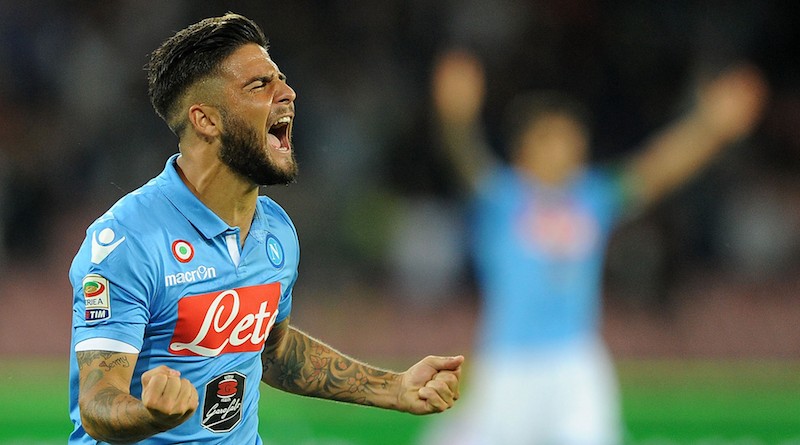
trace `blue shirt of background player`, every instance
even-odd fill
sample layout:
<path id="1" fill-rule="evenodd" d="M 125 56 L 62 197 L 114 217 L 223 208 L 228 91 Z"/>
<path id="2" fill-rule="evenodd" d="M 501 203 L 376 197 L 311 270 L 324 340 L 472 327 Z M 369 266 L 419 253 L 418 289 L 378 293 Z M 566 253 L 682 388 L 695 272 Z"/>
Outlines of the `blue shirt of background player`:
<path id="1" fill-rule="evenodd" d="M 502 353 L 507 350 L 525 348 L 534 351 L 564 342 L 596 336 L 599 328 L 603 259 L 613 225 L 620 215 L 624 194 L 617 178 L 608 172 L 596 169 L 581 172 L 568 184 L 555 189 L 536 182 L 508 166 L 499 166 L 484 178 L 474 203 L 473 253 L 484 301 L 482 335 L 482 350 Z"/>
<path id="2" fill-rule="evenodd" d="M 174 355 L 168 348 L 176 325 L 178 302 L 185 297 L 278 282 L 280 291 L 276 323 L 285 319 L 291 311 L 292 289 L 297 278 L 299 244 L 294 226 L 285 211 L 269 198 L 259 197 L 253 223 L 243 248 L 239 250 L 239 229 L 230 227 L 193 195 L 177 174 L 175 154 L 167 162 L 164 171 L 139 189 L 124 197 L 88 228 L 86 238 L 72 264 L 70 278 L 74 291 L 72 347 L 70 370 L 70 416 L 75 426 L 69 444 L 96 444 L 82 429 L 77 402 L 78 392 L 78 370 L 74 350 L 76 343 L 97 338 L 116 340 L 140 350 L 131 385 L 131 395 L 141 397 L 141 373 L 162 364 L 178 370 L 198 388 L 200 405 L 194 416 L 178 427 L 140 442 L 149 444 L 201 442 L 205 443 L 260 444 L 257 413 L 262 366 L 259 351 L 223 353 L 214 357 Z M 204 385 L 226 373 L 237 373 L 246 377 L 242 405 L 241 419 L 230 432 L 212 432 L 202 427 Z M 86 320 L 82 282 L 87 274 L 97 274 L 108 280 L 110 307 L 108 319 Z M 189 262 L 179 262 L 171 247 L 176 240 L 188 241 L 194 252 Z"/>

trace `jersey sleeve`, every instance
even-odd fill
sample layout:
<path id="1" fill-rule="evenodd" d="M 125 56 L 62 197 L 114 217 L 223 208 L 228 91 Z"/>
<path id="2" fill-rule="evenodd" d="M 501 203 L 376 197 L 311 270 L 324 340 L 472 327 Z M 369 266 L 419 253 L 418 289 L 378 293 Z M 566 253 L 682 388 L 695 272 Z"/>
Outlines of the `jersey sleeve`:
<path id="1" fill-rule="evenodd" d="M 292 292 L 294 285 L 296 281 L 296 274 L 295 278 L 287 288 L 281 295 L 278 306 L 279 308 L 278 316 L 276 318 L 276 324 L 286 319 L 290 315 L 292 306 Z"/>
<path id="2" fill-rule="evenodd" d="M 85 340 L 104 338 L 121 342 L 140 350 L 143 342 L 144 329 L 150 317 L 150 302 L 155 290 L 154 266 L 134 234 L 113 218 L 101 218 L 87 230 L 87 236 L 73 262 L 70 272 L 70 279 L 73 289 L 73 346 Z"/>
<path id="3" fill-rule="evenodd" d="M 299 275 L 298 271 L 299 265 L 299 242 L 296 231 L 293 224 L 289 221 L 291 231 L 291 235 L 287 255 L 287 261 L 290 261 L 288 283 L 289 283 L 283 291 L 279 303 L 279 312 L 275 322 L 280 322 L 286 319 L 291 314 L 293 295 L 293 289 Z"/>

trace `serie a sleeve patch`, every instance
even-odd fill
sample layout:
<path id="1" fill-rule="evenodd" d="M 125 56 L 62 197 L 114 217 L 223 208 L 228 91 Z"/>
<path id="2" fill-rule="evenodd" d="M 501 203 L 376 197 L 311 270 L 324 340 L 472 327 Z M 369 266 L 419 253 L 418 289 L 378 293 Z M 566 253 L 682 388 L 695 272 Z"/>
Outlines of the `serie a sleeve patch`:
<path id="1" fill-rule="evenodd" d="M 85 300 L 85 318 L 86 322 L 95 322 L 109 319 L 111 314 L 110 305 L 110 297 L 108 280 L 99 274 L 88 274 L 83 278 L 82 287 Z"/>

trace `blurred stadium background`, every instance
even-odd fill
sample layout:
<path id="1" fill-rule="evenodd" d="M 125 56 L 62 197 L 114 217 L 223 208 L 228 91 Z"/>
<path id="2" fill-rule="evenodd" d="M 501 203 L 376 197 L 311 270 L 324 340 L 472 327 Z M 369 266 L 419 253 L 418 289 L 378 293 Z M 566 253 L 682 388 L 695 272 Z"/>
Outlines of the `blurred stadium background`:
<path id="1" fill-rule="evenodd" d="M 635 149 L 639 140 L 677 114 L 696 74 L 747 58 L 766 71 L 774 96 L 757 134 L 727 152 L 702 177 L 617 232 L 609 253 L 605 301 L 605 334 L 619 365 L 626 426 L 630 444 L 799 444 L 800 438 L 800 129 L 800 9 L 790 2 L 755 0 L 644 2 L 580 0 L 390 0 L 378 2 L 359 0 L 195 2 L 0 0 L 0 386 L 0 445 L 64 443 L 68 433 L 66 365 L 68 355 L 71 293 L 66 272 L 88 224 L 114 201 L 160 171 L 167 156 L 176 151 L 176 142 L 148 105 L 143 68 L 149 52 L 174 31 L 201 18 L 234 10 L 258 21 L 272 42 L 271 54 L 298 93 L 295 141 L 302 172 L 298 184 L 266 190 L 291 213 L 300 233 L 303 255 L 293 318 L 299 326 L 350 353 L 380 365 L 403 368 L 425 353 L 470 353 L 478 299 L 470 275 L 459 217 L 464 210 L 445 162 L 436 151 L 430 133 L 429 72 L 434 55 L 451 44 L 472 47 L 489 65 L 488 131 L 499 142 L 503 105 L 518 91 L 531 88 L 565 88 L 586 102 L 595 115 L 594 157 L 606 161 Z M 411 444 L 430 420 L 265 392 L 262 418 L 265 440 L 272 444 Z"/>

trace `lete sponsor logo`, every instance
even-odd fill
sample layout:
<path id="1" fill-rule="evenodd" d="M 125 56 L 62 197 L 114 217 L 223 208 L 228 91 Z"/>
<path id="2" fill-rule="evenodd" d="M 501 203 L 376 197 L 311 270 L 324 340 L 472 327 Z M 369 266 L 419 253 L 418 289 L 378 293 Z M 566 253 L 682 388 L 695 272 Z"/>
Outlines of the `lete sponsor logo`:
<path id="1" fill-rule="evenodd" d="M 190 355 L 211 357 L 226 353 L 247 352 L 256 352 L 260 351 L 277 316 L 280 293 L 280 283 L 275 283 L 252 286 L 193 296 L 183 297 L 178 303 L 178 319 L 169 347 L 171 353 L 177 355 Z"/>

